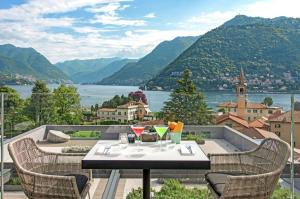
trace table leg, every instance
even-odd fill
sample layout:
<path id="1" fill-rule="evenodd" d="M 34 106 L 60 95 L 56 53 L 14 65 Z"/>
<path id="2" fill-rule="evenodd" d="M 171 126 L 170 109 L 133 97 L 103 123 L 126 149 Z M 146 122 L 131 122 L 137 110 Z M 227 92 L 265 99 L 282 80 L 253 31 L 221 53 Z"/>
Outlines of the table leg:
<path id="1" fill-rule="evenodd" d="M 150 174 L 150 169 L 143 169 L 143 199 L 150 199 L 151 194 L 150 189 L 151 189 L 150 180 L 151 179 Z"/>

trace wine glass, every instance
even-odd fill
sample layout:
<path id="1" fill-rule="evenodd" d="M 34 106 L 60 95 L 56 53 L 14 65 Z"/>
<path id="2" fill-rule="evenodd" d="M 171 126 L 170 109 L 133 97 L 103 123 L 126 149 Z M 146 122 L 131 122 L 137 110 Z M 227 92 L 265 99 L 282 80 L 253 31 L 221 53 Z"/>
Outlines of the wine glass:
<path id="1" fill-rule="evenodd" d="M 155 129 L 160 138 L 160 150 L 162 150 L 161 145 L 162 147 L 162 137 L 164 136 L 168 129 L 168 126 L 154 126 Z"/>
<path id="2" fill-rule="evenodd" d="M 140 150 L 140 144 L 141 142 L 140 137 L 143 132 L 144 132 L 144 128 L 146 127 L 142 126 L 137 126 L 133 125 L 132 127 L 131 125 L 131 128 L 137 137 L 137 140 L 139 140 L 139 142 L 137 142 L 138 150 Z"/>

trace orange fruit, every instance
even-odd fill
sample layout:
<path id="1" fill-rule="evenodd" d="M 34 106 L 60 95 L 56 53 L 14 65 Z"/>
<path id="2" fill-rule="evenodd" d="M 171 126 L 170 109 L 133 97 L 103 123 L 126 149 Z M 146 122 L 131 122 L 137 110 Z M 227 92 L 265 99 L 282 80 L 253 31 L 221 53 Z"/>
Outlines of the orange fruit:
<path id="1" fill-rule="evenodd" d="M 176 122 L 168 122 L 168 126 L 170 130 L 172 130 L 176 128 L 177 124 Z"/>

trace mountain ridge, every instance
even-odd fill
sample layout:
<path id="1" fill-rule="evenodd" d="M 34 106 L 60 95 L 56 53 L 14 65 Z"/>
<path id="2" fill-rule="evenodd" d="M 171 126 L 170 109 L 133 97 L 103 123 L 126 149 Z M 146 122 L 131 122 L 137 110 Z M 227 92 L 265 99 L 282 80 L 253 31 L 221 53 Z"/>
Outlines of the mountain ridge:
<path id="1" fill-rule="evenodd" d="M 14 75 L 18 74 L 25 77 L 31 77 L 47 81 L 66 81 L 70 79 L 60 70 L 55 66 L 44 56 L 33 48 L 23 48 L 17 47 L 11 44 L 5 44 L 0 46 L 0 73 L 3 75 L 10 75 L 8 74 Z"/>
<path id="2" fill-rule="evenodd" d="M 234 89 L 235 81 L 241 67 L 243 67 L 251 82 L 250 87 L 258 89 L 265 88 L 258 84 L 262 84 L 266 88 L 274 86 L 273 90 L 287 89 L 299 89 L 300 80 L 300 30 L 297 28 L 300 23 L 300 19 L 288 18 L 281 17 L 273 19 L 255 18 L 251 21 L 252 17 L 238 16 L 201 36 L 198 40 L 161 71 L 157 76 L 150 80 L 146 84 L 149 89 L 162 89 L 167 90 L 174 89 L 177 81 L 183 70 L 187 68 L 191 70 L 193 74 L 193 79 L 198 87 L 202 90 L 211 90 Z M 257 80 L 257 85 L 252 81 Z"/>
<path id="3" fill-rule="evenodd" d="M 146 55 L 137 62 L 135 64 L 131 63 L 125 65 L 122 69 L 110 76 L 102 80 L 97 84 L 112 85 L 138 85 L 147 80 L 151 78 L 160 71 L 160 70 L 174 59 L 189 46 L 199 37 L 197 36 L 193 37 L 192 35 L 188 37 L 177 37 L 170 41 L 164 41 L 157 45 L 150 53 Z"/>

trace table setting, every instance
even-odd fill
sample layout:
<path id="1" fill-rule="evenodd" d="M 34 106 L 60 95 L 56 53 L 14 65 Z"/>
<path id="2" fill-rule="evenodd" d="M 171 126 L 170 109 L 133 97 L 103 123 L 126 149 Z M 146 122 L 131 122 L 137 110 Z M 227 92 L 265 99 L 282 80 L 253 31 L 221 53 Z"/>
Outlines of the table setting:
<path id="1" fill-rule="evenodd" d="M 131 126 L 132 132 L 119 134 L 119 140 L 99 140 L 93 148 L 87 154 L 82 161 L 82 169 L 143 169 L 143 198 L 150 199 L 150 169 L 210 169 L 210 161 L 202 150 L 195 141 L 182 141 L 181 138 L 184 124 L 181 122 L 168 122 L 168 125 L 156 125 L 145 131 L 145 126 L 137 125 Z"/>

